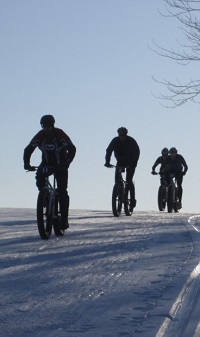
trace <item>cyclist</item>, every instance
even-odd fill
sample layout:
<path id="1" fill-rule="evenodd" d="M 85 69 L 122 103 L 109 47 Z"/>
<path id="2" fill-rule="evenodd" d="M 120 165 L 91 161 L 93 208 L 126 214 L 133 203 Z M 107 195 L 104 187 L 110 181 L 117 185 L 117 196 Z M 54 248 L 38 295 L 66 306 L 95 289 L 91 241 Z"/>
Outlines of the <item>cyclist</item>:
<path id="1" fill-rule="evenodd" d="M 162 170 L 162 171 L 166 176 L 172 173 L 174 174 L 177 182 L 178 194 L 179 203 L 178 208 L 182 208 L 182 200 L 183 188 L 182 190 L 183 175 L 185 175 L 188 169 L 188 166 L 185 160 L 182 155 L 180 155 L 175 147 L 172 147 L 169 151 L 169 155 L 167 158 L 165 165 Z"/>
<path id="2" fill-rule="evenodd" d="M 134 175 L 138 160 L 139 160 L 140 153 L 140 149 L 135 139 L 127 135 L 128 131 L 125 127 L 121 127 L 117 129 L 118 137 L 113 138 L 106 150 L 105 163 L 104 167 L 112 167 L 111 163 L 110 165 L 110 161 L 113 151 L 115 157 L 117 161 L 116 167 L 127 167 L 126 170 L 126 180 L 129 186 L 133 191 L 135 196 L 135 188 L 132 180 Z M 115 182 L 116 184 L 117 180 L 118 175 L 116 171 L 115 176 Z M 134 208 L 136 204 L 136 200 L 135 199 L 133 206 Z"/>
<path id="3" fill-rule="evenodd" d="M 42 128 L 33 138 L 28 145 L 24 150 L 23 161 L 24 159 L 24 169 L 30 171 L 34 169 L 30 164 L 30 159 L 32 154 L 37 147 L 41 150 L 42 154 L 42 160 L 37 171 L 36 176 L 36 185 L 39 190 L 43 188 L 45 184 L 45 176 L 43 172 L 43 166 L 52 166 L 53 170 L 50 174 L 54 173 L 57 181 L 58 194 L 59 198 L 60 205 L 61 219 L 61 227 L 63 230 L 69 228 L 68 220 L 69 198 L 67 190 L 68 182 L 68 169 L 75 156 L 76 148 L 67 134 L 63 130 L 58 128 L 54 126 L 55 122 L 54 116 L 50 115 L 45 115 L 41 117 L 40 123 Z"/>
<path id="4" fill-rule="evenodd" d="M 165 165 L 169 152 L 168 148 L 166 147 L 164 148 L 163 148 L 161 152 L 161 156 L 158 157 L 152 167 L 152 172 L 150 172 L 154 175 L 156 174 L 155 170 L 156 168 L 159 164 L 161 165 L 160 168 L 160 173 Z"/>

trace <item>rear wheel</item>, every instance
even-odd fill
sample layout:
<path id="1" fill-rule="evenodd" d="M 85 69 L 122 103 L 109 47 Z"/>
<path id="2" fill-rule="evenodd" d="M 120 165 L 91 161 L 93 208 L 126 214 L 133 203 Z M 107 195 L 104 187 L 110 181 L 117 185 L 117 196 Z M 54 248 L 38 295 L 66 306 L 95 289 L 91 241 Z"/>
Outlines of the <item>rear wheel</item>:
<path id="1" fill-rule="evenodd" d="M 164 185 L 160 185 L 158 192 L 158 207 L 159 211 L 164 211 L 166 206 L 166 187 Z"/>
<path id="2" fill-rule="evenodd" d="M 124 207 L 124 211 L 127 216 L 131 216 L 134 208 L 136 206 L 135 195 L 135 191 L 134 186 L 129 187 L 127 186 L 125 190 Z"/>
<path id="3" fill-rule="evenodd" d="M 49 239 L 51 235 L 52 229 L 52 213 L 53 212 L 49 211 L 49 193 L 47 189 L 41 189 L 38 195 L 37 204 L 37 220 L 38 230 L 41 238 L 45 240 Z"/>
<path id="4" fill-rule="evenodd" d="M 64 234 L 64 230 L 61 229 L 61 222 L 60 220 L 61 218 L 59 210 L 59 205 L 58 196 L 56 193 L 55 197 L 54 216 L 53 222 L 54 232 L 56 236 L 63 236 Z"/>
<path id="5" fill-rule="evenodd" d="M 123 185 L 121 184 L 115 184 L 113 188 L 112 197 L 112 207 L 113 215 L 117 217 L 121 214 L 122 205 L 123 191 Z"/>

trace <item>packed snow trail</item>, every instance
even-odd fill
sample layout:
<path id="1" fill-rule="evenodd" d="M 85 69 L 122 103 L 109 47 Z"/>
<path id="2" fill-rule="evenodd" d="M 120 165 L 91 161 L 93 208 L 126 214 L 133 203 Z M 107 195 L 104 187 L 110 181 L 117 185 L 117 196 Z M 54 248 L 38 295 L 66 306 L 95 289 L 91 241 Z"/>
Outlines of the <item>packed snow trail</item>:
<path id="1" fill-rule="evenodd" d="M 155 337 L 192 271 L 195 267 L 197 262 L 194 252 L 194 237 L 192 231 L 192 226 L 187 222 L 191 214 L 172 214 L 157 212 L 136 212 L 130 217 L 123 216 L 115 219 L 110 211 L 94 211 L 70 210 L 70 228 L 62 238 L 53 236 L 47 241 L 41 240 L 38 233 L 35 216 L 35 210 L 27 209 L 0 209 L 1 222 L 0 227 L 0 244 L 1 248 L 0 265 L 1 312 L 0 317 L 0 336 L 5 337 L 11 336 L 18 337 L 119 337 L 132 336 Z"/>

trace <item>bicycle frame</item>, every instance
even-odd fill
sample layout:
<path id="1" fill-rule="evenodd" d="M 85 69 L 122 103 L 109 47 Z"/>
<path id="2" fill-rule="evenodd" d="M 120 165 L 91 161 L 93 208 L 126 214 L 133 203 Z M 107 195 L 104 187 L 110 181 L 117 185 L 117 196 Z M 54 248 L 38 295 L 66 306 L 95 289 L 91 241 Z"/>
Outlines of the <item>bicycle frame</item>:
<path id="1" fill-rule="evenodd" d="M 160 174 L 160 186 L 158 192 L 158 207 L 160 211 L 164 211 L 166 203 L 167 203 L 168 212 L 172 213 L 173 209 L 176 213 L 178 211 L 177 206 L 177 197 L 176 193 L 177 189 L 177 184 L 175 176 L 172 172 L 168 176 Z"/>
<path id="2" fill-rule="evenodd" d="M 124 170 L 127 168 L 123 167 L 116 167 L 116 172 L 118 175 L 117 183 L 121 183 L 123 186 L 122 192 L 123 190 L 122 197 L 122 202 L 124 202 L 125 188 L 127 184 L 126 180 L 123 177 L 122 173 L 126 171 Z"/>
<path id="3" fill-rule="evenodd" d="M 45 185 L 44 189 L 47 189 L 49 193 L 49 203 L 48 212 L 47 216 L 50 216 L 52 211 L 52 217 L 54 218 L 58 217 L 55 214 L 55 203 L 56 187 L 56 180 L 54 174 L 53 177 L 53 187 L 49 179 L 49 176 L 46 176 L 45 179 Z"/>

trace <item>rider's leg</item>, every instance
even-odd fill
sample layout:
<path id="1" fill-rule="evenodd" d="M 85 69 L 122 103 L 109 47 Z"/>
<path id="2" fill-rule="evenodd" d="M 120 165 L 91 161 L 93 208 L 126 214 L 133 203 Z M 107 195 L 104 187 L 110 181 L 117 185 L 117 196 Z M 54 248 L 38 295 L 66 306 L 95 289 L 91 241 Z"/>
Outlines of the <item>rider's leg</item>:
<path id="1" fill-rule="evenodd" d="M 180 204 L 182 201 L 182 192 L 183 194 L 182 184 L 183 178 L 182 174 L 176 174 L 177 185 L 178 191 L 178 197 Z"/>
<path id="2" fill-rule="evenodd" d="M 135 187 L 133 183 L 133 178 L 135 171 L 136 167 L 135 166 L 131 166 L 127 168 L 126 171 L 126 179 L 128 186 L 131 190 L 132 192 L 133 190 L 134 198 L 133 203 L 133 207 L 137 206 L 136 205 L 135 192 Z"/>
<path id="3" fill-rule="evenodd" d="M 42 171 L 42 167 L 39 167 L 36 173 L 36 177 L 35 175 L 36 181 L 36 185 L 38 188 L 38 190 L 41 190 L 45 185 L 45 176 Z"/>
<path id="4" fill-rule="evenodd" d="M 69 227 L 68 220 L 69 202 L 69 198 L 67 190 L 68 180 L 68 170 L 64 168 L 58 172 L 55 173 L 55 175 L 57 182 L 58 194 L 60 206 L 61 220 L 61 225 L 62 229 L 65 229 Z"/>

